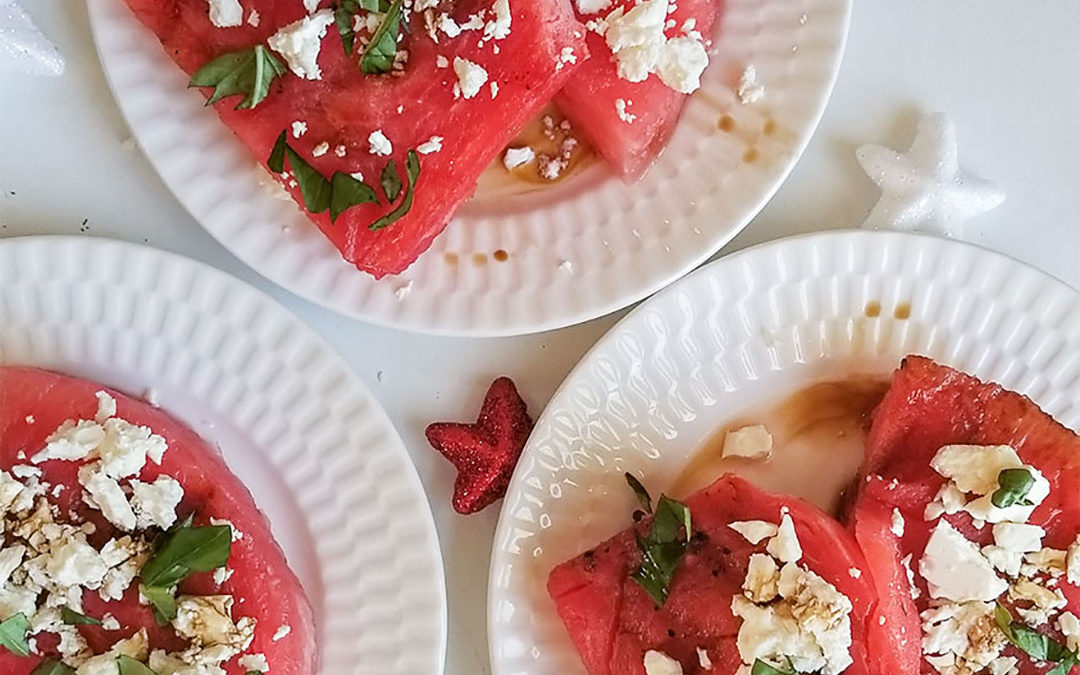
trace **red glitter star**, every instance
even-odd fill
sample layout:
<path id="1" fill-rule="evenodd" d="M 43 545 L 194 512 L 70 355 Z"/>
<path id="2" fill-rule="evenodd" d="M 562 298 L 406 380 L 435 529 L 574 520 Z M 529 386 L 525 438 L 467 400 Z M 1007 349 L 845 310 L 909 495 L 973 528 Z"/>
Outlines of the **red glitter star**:
<path id="1" fill-rule="evenodd" d="M 513 471 L 533 427 L 533 422 L 512 380 L 502 376 L 493 382 L 488 391 L 476 423 L 433 423 L 426 428 L 428 442 L 458 469 L 452 503 L 456 511 L 462 514 L 476 513 L 505 495 Z"/>

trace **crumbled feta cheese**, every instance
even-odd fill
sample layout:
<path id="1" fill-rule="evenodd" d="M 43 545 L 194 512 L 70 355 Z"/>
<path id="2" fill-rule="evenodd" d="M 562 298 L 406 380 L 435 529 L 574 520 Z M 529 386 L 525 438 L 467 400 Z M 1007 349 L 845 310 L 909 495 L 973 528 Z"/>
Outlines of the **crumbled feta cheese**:
<path id="1" fill-rule="evenodd" d="M 231 533 L 231 541 L 236 542 L 242 540 L 244 536 L 242 532 L 230 521 L 226 519 L 220 519 L 211 517 L 210 520 L 211 525 L 219 526 L 226 525 L 230 527 Z"/>
<path id="2" fill-rule="evenodd" d="M 756 68 L 752 65 L 747 65 L 741 76 L 738 84 L 737 93 L 740 102 L 746 105 L 752 104 L 762 99 L 765 92 L 765 87 L 758 82 Z"/>
<path id="3" fill-rule="evenodd" d="M 619 77 L 630 82 L 640 82 L 645 80 L 655 67 L 665 42 L 664 27 L 668 5 L 667 0 L 647 0 L 635 6 L 628 13 L 621 7 L 615 9 L 605 19 L 607 25 L 605 39 L 615 58 Z"/>
<path id="4" fill-rule="evenodd" d="M 585 15 L 598 13 L 608 8 L 611 4 L 611 0 L 576 0 L 576 5 L 579 13 Z"/>
<path id="5" fill-rule="evenodd" d="M 116 415 L 117 409 L 116 399 L 104 390 L 100 390 L 94 393 L 98 401 L 98 405 L 95 420 L 98 424 L 104 424 L 107 419 Z"/>
<path id="6" fill-rule="evenodd" d="M 370 154 L 381 156 L 389 156 L 393 151 L 393 146 L 389 139 L 384 135 L 383 131 L 380 129 L 372 132 L 369 137 Z"/>
<path id="7" fill-rule="evenodd" d="M 927 581 L 931 597 L 943 598 L 956 602 L 963 602 L 976 600 L 987 601 L 994 600 L 1008 589 L 1008 584 L 998 577 L 989 561 L 981 554 L 975 544 L 965 538 L 946 521 L 941 520 L 932 532 L 919 566 L 920 575 Z"/>
<path id="8" fill-rule="evenodd" d="M 346 156 L 347 150 L 346 146 L 342 145 L 337 145 L 334 149 L 334 153 L 336 157 L 342 158 Z"/>
<path id="9" fill-rule="evenodd" d="M 436 67 L 441 69 L 449 67 L 449 62 L 447 58 L 441 54 L 436 56 Z"/>
<path id="10" fill-rule="evenodd" d="M 848 571 L 849 576 L 854 579 L 858 579 L 862 577 L 862 572 L 859 568 L 855 567 L 850 567 Z"/>
<path id="11" fill-rule="evenodd" d="M 996 660 L 1007 643 L 1004 633 L 995 624 L 993 602 L 976 602 L 958 603 L 948 602 L 938 605 L 933 605 L 921 614 L 923 633 L 922 645 L 924 654 L 944 657 L 931 662 L 954 665 L 963 667 L 950 672 L 977 672 Z"/>
<path id="12" fill-rule="evenodd" d="M 891 518 L 890 531 L 898 538 L 903 537 L 905 529 L 905 522 L 902 514 L 895 506 L 892 511 Z"/>
<path id="13" fill-rule="evenodd" d="M 100 424 L 87 420 L 67 420 L 62 425 L 46 438 L 46 447 L 31 458 L 31 462 L 35 464 L 54 459 L 69 461 L 74 461 L 87 458 L 105 439 L 105 430 Z"/>
<path id="14" fill-rule="evenodd" d="M 947 482 L 940 488 L 933 501 L 927 504 L 924 511 L 924 520 L 929 521 L 933 520 L 944 514 L 953 514 L 962 510 L 966 502 L 966 496 L 951 482 Z"/>
<path id="15" fill-rule="evenodd" d="M 503 161 L 505 167 L 509 172 L 520 166 L 528 164 L 534 161 L 536 156 L 532 148 L 528 146 L 517 148 L 510 147 L 506 149 Z"/>
<path id="16" fill-rule="evenodd" d="M 135 514 L 119 484 L 112 478 L 102 471 L 100 462 L 81 467 L 78 473 L 78 480 L 86 490 L 93 503 L 110 523 L 123 530 L 130 531 L 135 529 L 137 520 Z"/>
<path id="17" fill-rule="evenodd" d="M 768 459 L 771 455 L 773 447 L 773 438 L 764 425 L 753 425 L 726 432 L 722 452 L 722 457 L 740 457 L 748 459 Z"/>
<path id="18" fill-rule="evenodd" d="M 306 133 L 308 129 L 307 123 L 303 121 L 294 121 L 291 125 L 292 130 L 292 134 L 294 138 L 298 139 Z"/>
<path id="19" fill-rule="evenodd" d="M 256 10 L 252 9 L 247 20 L 248 25 L 254 27 L 258 27 L 261 21 L 261 17 L 260 13 Z"/>
<path id="20" fill-rule="evenodd" d="M 308 13 L 310 14 L 314 12 L 318 6 L 320 0 L 303 0 L 303 3 Z"/>
<path id="21" fill-rule="evenodd" d="M 1041 550 L 1041 541 L 1046 532 L 1042 528 L 1034 525 L 1011 523 L 1000 523 L 994 525 L 993 530 L 995 545 L 983 547 L 982 553 L 996 569 L 1014 577 L 1019 574 L 1025 554 Z"/>
<path id="22" fill-rule="evenodd" d="M 488 79 L 488 73 L 484 68 L 473 62 L 459 57 L 455 57 L 453 63 L 453 67 L 458 80 L 458 86 L 462 96 L 467 99 L 472 99 L 477 94 Z"/>
<path id="23" fill-rule="evenodd" d="M 440 136 L 431 136 L 428 141 L 421 144 L 417 147 L 417 152 L 422 155 L 426 155 L 439 152 L 442 150 L 442 143 L 444 138 Z"/>
<path id="24" fill-rule="evenodd" d="M 283 57 L 294 74 L 302 78 L 313 80 L 320 80 L 322 75 L 317 62 L 323 38 L 326 34 L 328 27 L 335 22 L 333 10 L 324 9 L 283 27 L 267 40 L 268 45 Z"/>
<path id="25" fill-rule="evenodd" d="M 208 0 L 208 12 L 211 23 L 215 26 L 221 28 L 240 26 L 243 21 L 243 8 L 238 0 Z"/>
<path id="26" fill-rule="evenodd" d="M 1041 625 L 1046 623 L 1052 614 L 1067 606 L 1067 600 L 1060 589 L 1051 590 L 1027 579 L 1019 579 L 1009 588 L 1008 595 L 1011 600 L 1030 603 L 1030 607 L 1018 607 L 1017 611 L 1028 625 Z"/>
<path id="27" fill-rule="evenodd" d="M 1013 448 L 1006 445 L 987 446 L 973 445 L 948 445 L 939 449 L 930 462 L 931 467 L 942 476 L 953 481 L 961 492 L 983 495 L 993 492 L 998 486 L 998 476 L 1002 470 L 1022 467 L 1023 463 Z"/>
<path id="28" fill-rule="evenodd" d="M 235 623 L 232 616 L 233 597 L 228 595 L 200 596 L 181 595 L 177 602 L 177 615 L 171 623 L 178 635 L 191 641 L 200 647 L 219 646 L 238 654 L 247 648 L 254 636 L 254 625 L 252 620 L 246 616 Z"/>
<path id="29" fill-rule="evenodd" d="M 709 656 L 706 650 L 700 647 L 696 649 L 700 667 L 704 670 L 712 670 L 713 665 Z"/>
<path id="30" fill-rule="evenodd" d="M 683 670 L 679 662 L 662 652 L 655 650 L 650 650 L 645 653 L 643 661 L 646 675 L 683 675 Z"/>
<path id="31" fill-rule="evenodd" d="M 24 465 L 16 465 L 12 467 L 11 472 L 16 478 L 25 479 L 32 477 L 40 478 L 42 475 L 42 470 L 35 467 Z"/>
<path id="32" fill-rule="evenodd" d="M 747 572 L 742 587 L 745 595 L 754 602 L 760 604 L 768 603 L 779 594 L 779 587 L 780 571 L 774 559 L 770 555 L 755 553 L 749 557 Z"/>
<path id="33" fill-rule="evenodd" d="M 1071 651 L 1075 652 L 1080 651 L 1080 618 L 1070 612 L 1064 612 L 1057 618 L 1057 627 L 1066 638 L 1067 648 Z"/>
<path id="34" fill-rule="evenodd" d="M 27 424 L 31 425 L 36 423 L 36 419 L 34 415 L 27 415 L 24 419 L 24 420 Z"/>
<path id="35" fill-rule="evenodd" d="M 117 619 L 110 613 L 103 614 L 102 620 L 102 629 L 109 631 L 117 631 L 121 629 L 121 625 Z"/>
<path id="36" fill-rule="evenodd" d="M 264 654 L 249 654 L 242 657 L 238 660 L 238 664 L 247 672 L 254 671 L 264 673 L 270 670 L 267 660 Z"/>
<path id="37" fill-rule="evenodd" d="M 11 574 L 22 562 L 26 549 L 22 544 L 16 544 L 11 546 L 0 548 L 0 590 L 6 584 Z"/>
<path id="38" fill-rule="evenodd" d="M 1066 578 L 1068 582 L 1076 586 L 1080 586 L 1080 535 L 1078 535 L 1075 541 L 1068 547 L 1066 557 Z"/>
<path id="39" fill-rule="evenodd" d="M 218 586 L 220 586 L 227 582 L 232 576 L 234 574 L 235 570 L 223 566 L 215 569 L 212 576 L 214 583 Z"/>
<path id="40" fill-rule="evenodd" d="M 700 40 L 685 35 L 667 40 L 656 65 L 656 72 L 662 82 L 672 89 L 681 93 L 690 94 L 701 87 L 700 77 L 710 62 L 704 45 Z"/>
<path id="41" fill-rule="evenodd" d="M 82 586 L 90 588 L 99 587 L 108 569 L 99 552 L 83 540 L 75 538 L 54 549 L 45 563 L 45 568 L 53 583 L 59 586 Z"/>
<path id="42" fill-rule="evenodd" d="M 997 658 L 987 666 L 988 671 L 988 675 L 1018 675 L 1019 671 L 1016 667 L 1018 661 L 1017 657 L 1003 656 Z"/>
<path id="43" fill-rule="evenodd" d="M 797 562 L 802 556 L 802 549 L 795 530 L 793 521 L 788 513 L 783 513 L 777 535 L 771 538 L 767 545 L 766 549 L 770 555 L 785 563 Z"/>
<path id="44" fill-rule="evenodd" d="M 166 530 L 176 522 L 175 510 L 184 496 L 184 491 L 179 482 L 167 475 L 161 475 L 152 483 L 146 483 L 136 480 L 131 481 L 132 492 L 131 505 L 136 514 L 138 528 L 143 529 L 158 527 Z"/>
<path id="45" fill-rule="evenodd" d="M 329 151 L 330 146 L 328 142 L 324 141 L 315 146 L 312 151 L 312 156 L 316 158 L 323 156 Z"/>
<path id="46" fill-rule="evenodd" d="M 775 524 L 759 520 L 752 521 L 736 521 L 728 524 L 729 528 L 736 531 L 752 544 L 756 545 L 766 538 L 775 537 L 778 533 L 779 529 Z"/>
<path id="47" fill-rule="evenodd" d="M 615 106 L 617 114 L 620 120 L 629 124 L 634 122 L 637 118 L 637 116 L 629 112 L 628 108 L 632 103 L 632 101 L 628 101 L 622 98 L 618 98 L 615 102 Z"/>
<path id="48" fill-rule="evenodd" d="M 283 624 L 276 630 L 272 637 L 272 641 L 276 642 L 279 641 L 287 636 L 291 633 L 291 626 L 287 624 Z"/>
<path id="49" fill-rule="evenodd" d="M 512 18 L 509 4 L 509 0 L 495 0 L 492 6 L 492 11 L 495 18 L 484 25 L 484 35 L 485 39 L 490 39 L 501 40 L 509 36 L 511 32 L 512 22 Z"/>

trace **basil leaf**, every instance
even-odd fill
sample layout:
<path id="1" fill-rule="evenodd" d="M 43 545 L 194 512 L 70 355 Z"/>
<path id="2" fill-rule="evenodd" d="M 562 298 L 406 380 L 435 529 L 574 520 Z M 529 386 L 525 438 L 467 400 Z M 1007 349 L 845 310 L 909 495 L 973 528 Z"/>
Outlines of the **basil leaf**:
<path id="1" fill-rule="evenodd" d="M 102 621 L 72 610 L 67 606 L 61 607 L 61 617 L 64 624 L 71 625 L 86 625 L 103 626 Z"/>
<path id="2" fill-rule="evenodd" d="M 356 0 L 344 0 L 335 8 L 334 13 L 335 23 L 342 41 L 345 53 L 350 56 L 352 55 L 355 38 L 355 33 L 353 29 L 353 19 L 358 8 Z"/>
<path id="3" fill-rule="evenodd" d="M 17 656 L 28 656 L 30 652 L 27 638 L 30 627 L 27 617 L 22 612 L 11 616 L 0 623 L 0 645 Z"/>
<path id="4" fill-rule="evenodd" d="M 67 665 L 57 661 L 49 659 L 41 662 L 31 673 L 31 675 L 74 675 L 75 671 Z"/>
<path id="5" fill-rule="evenodd" d="M 167 587 L 150 587 L 143 585 L 140 590 L 150 603 L 156 623 L 160 626 L 168 625 L 177 615 L 177 605 L 175 597 L 175 586 Z"/>
<path id="6" fill-rule="evenodd" d="M 250 49 L 225 54 L 210 61 L 201 67 L 190 79 L 188 87 L 213 87 L 214 90 L 206 105 L 211 105 L 227 97 L 238 95 L 245 96 L 235 108 L 240 109 L 254 108 L 267 97 L 274 79 L 287 73 L 285 67 L 264 45 L 257 45 Z"/>
<path id="7" fill-rule="evenodd" d="M 637 537 L 637 543 L 642 555 L 641 566 L 632 574 L 632 578 L 650 595 L 658 607 L 662 606 L 667 600 L 673 576 L 684 555 L 692 533 L 689 509 L 682 503 L 662 495 L 657 503 L 655 513 L 650 532 L 646 538 Z M 679 537 L 680 528 L 685 528 L 685 537 Z"/>
<path id="8" fill-rule="evenodd" d="M 627 482 L 637 498 L 643 509 L 646 513 L 652 513 L 652 501 L 648 492 L 636 477 L 628 472 L 624 474 Z"/>
<path id="9" fill-rule="evenodd" d="M 333 177 L 331 184 L 330 211 L 331 222 L 334 222 L 342 212 L 353 206 L 365 203 L 378 203 L 378 198 L 374 190 L 366 184 L 344 173 L 336 172 Z"/>
<path id="10" fill-rule="evenodd" d="M 390 6 L 372 37 L 360 61 L 361 71 L 366 74 L 381 74 L 389 72 L 393 66 L 397 51 L 397 41 L 400 30 L 400 23 L 402 4 L 402 0 L 395 0 Z"/>
<path id="11" fill-rule="evenodd" d="M 399 206 L 385 216 L 377 220 L 369 226 L 369 230 L 377 231 L 391 225 L 409 212 L 413 204 L 415 187 L 421 169 L 417 153 L 413 150 L 409 150 L 406 166 L 406 171 L 409 183 L 402 201 Z"/>
<path id="12" fill-rule="evenodd" d="M 231 550 L 231 526 L 221 525 L 179 529 L 165 538 L 160 549 L 155 552 L 144 566 L 140 575 L 143 585 L 147 587 L 169 588 L 175 586 L 193 572 L 207 572 L 223 566 L 227 563 Z"/>
<path id="13" fill-rule="evenodd" d="M 1080 657 L 1052 638 L 1014 621 L 1010 611 L 998 602 L 995 608 L 995 621 L 1010 643 L 1026 653 L 1034 660 L 1051 662 L 1059 664 L 1047 674 L 1058 672 L 1061 675 L 1068 672 L 1074 665 L 1080 665 Z"/>
<path id="14" fill-rule="evenodd" d="M 389 202 L 392 203 L 396 200 L 402 189 L 402 182 L 399 174 L 397 170 L 396 163 L 391 158 L 386 165 L 381 175 L 381 184 Z"/>
<path id="15" fill-rule="evenodd" d="M 289 159 L 290 167 L 299 185 L 306 209 L 313 213 L 320 213 L 327 210 L 330 206 L 331 200 L 331 185 L 329 181 L 309 164 L 294 150 L 286 145 L 286 153 Z"/>
<path id="16" fill-rule="evenodd" d="M 126 655 L 119 655 L 117 658 L 117 664 L 119 671 L 119 675 L 157 675 L 157 673 L 146 665 Z"/>
<path id="17" fill-rule="evenodd" d="M 999 488 L 992 494 L 991 501 L 995 507 L 1004 508 L 1017 504 L 1024 505 L 1031 505 L 1030 501 L 1025 498 L 1036 481 L 1029 470 L 1022 468 L 1013 468 L 1000 471 L 998 478 Z"/>
<path id="18" fill-rule="evenodd" d="M 283 130 L 276 140 L 271 153 L 267 161 L 268 168 L 273 172 L 279 174 L 284 171 L 285 151 L 287 147 L 287 132 Z"/>
<path id="19" fill-rule="evenodd" d="M 793 668 L 789 670 L 783 670 L 772 665 L 760 659 L 756 659 L 751 670 L 751 675 L 796 675 L 796 672 Z M 790 665 L 790 658 L 789 660 L 789 667 Z"/>

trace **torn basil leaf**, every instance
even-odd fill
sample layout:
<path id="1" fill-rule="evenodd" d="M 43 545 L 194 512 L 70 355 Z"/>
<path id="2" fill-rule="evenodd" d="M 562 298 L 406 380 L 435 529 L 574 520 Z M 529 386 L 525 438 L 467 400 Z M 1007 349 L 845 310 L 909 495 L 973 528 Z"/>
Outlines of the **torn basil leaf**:
<path id="1" fill-rule="evenodd" d="M 175 597 L 175 586 L 167 587 L 148 587 L 141 584 L 140 591 L 149 602 L 156 622 L 159 626 L 168 625 L 177 615 L 177 605 Z"/>
<path id="2" fill-rule="evenodd" d="M 1013 468 L 1003 470 L 999 473 L 998 480 L 999 488 L 991 495 L 991 503 L 998 508 L 1006 508 L 1015 504 L 1023 506 L 1031 506 L 1032 502 L 1026 498 L 1035 482 L 1034 476 L 1027 468 Z"/>
<path id="3" fill-rule="evenodd" d="M 995 608 L 995 621 L 1010 643 L 1027 654 L 1034 660 L 1055 663 L 1055 667 L 1046 673 L 1049 675 L 1065 675 L 1073 666 L 1080 665 L 1080 657 L 1049 636 L 1041 633 L 1023 624 L 1015 622 L 1010 611 L 999 602 Z"/>
<path id="4" fill-rule="evenodd" d="M 120 675 L 157 675 L 157 673 L 146 665 L 126 655 L 119 655 L 117 658 L 117 664 Z"/>
<path id="5" fill-rule="evenodd" d="M 362 182 L 344 173 L 336 172 L 331 182 L 330 215 L 332 223 L 343 212 L 353 206 L 365 203 L 378 203 L 378 198 L 374 189 Z"/>
<path id="6" fill-rule="evenodd" d="M 369 230 L 377 231 L 391 225 L 409 212 L 412 208 L 416 183 L 420 174 L 419 158 L 415 150 L 409 149 L 406 165 L 406 172 L 409 183 L 405 190 L 405 195 L 398 207 L 386 215 L 377 220 L 369 226 Z"/>
<path id="7" fill-rule="evenodd" d="M 30 675 L 75 675 L 75 670 L 65 664 L 55 660 L 47 659 L 38 664 Z"/>
<path id="8" fill-rule="evenodd" d="M 360 66 L 363 73 L 368 74 L 381 74 L 389 72 L 393 67 L 397 52 L 397 42 L 400 30 L 402 4 L 403 0 L 395 0 L 387 10 L 360 60 Z"/>
<path id="9" fill-rule="evenodd" d="M 402 189 L 402 182 L 399 174 L 397 170 L 396 163 L 391 158 L 386 165 L 381 175 L 381 184 L 385 194 L 389 202 L 394 202 L 400 194 Z"/>
<path id="10" fill-rule="evenodd" d="M 632 578 L 648 593 L 658 607 L 663 606 L 668 597 L 673 576 L 684 555 L 692 533 L 690 510 L 685 504 L 662 495 L 657 503 L 649 534 L 644 538 L 637 536 L 637 545 L 642 554 L 641 566 L 632 574 Z M 684 528 L 685 535 L 680 537 L 680 528 Z"/>
<path id="11" fill-rule="evenodd" d="M 636 477 L 627 471 L 625 478 L 641 505 L 643 510 L 647 513 L 652 513 L 652 501 L 648 492 Z"/>
<path id="12" fill-rule="evenodd" d="M 267 97 L 274 79 L 286 73 L 285 67 L 264 45 L 258 45 L 250 49 L 225 54 L 214 59 L 202 66 L 190 79 L 189 87 L 214 87 L 213 93 L 206 103 L 211 105 L 224 98 L 237 95 L 245 96 L 235 108 L 240 109 L 254 108 Z"/>
<path id="13" fill-rule="evenodd" d="M 17 656 L 27 656 L 30 652 L 27 636 L 30 628 L 30 624 L 25 614 L 17 613 L 0 622 L 0 645 Z"/>
<path id="14" fill-rule="evenodd" d="M 212 526 L 182 528 L 166 535 L 160 547 L 145 564 L 140 574 L 142 584 L 149 588 L 170 588 L 175 586 L 193 572 L 208 572 L 223 566 L 227 563 L 231 552 L 232 530 L 229 525 L 210 525 Z"/>
<path id="15" fill-rule="evenodd" d="M 103 626 L 102 621 L 75 611 L 66 606 L 61 607 L 61 618 L 63 623 L 69 625 L 86 625 Z"/>
<path id="16" fill-rule="evenodd" d="M 760 659 L 755 659 L 750 675 L 797 675 L 797 671 L 792 668 L 785 670 L 776 667 Z M 790 658 L 788 661 L 790 668 Z"/>

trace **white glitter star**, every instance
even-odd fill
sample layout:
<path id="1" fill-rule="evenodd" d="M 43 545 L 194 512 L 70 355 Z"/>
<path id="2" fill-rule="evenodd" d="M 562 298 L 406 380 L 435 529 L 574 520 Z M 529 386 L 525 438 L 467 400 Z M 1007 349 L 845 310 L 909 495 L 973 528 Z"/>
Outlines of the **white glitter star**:
<path id="1" fill-rule="evenodd" d="M 60 76 L 64 70 L 64 61 L 56 47 L 48 41 L 21 7 L 13 0 L 0 0 L 0 73 L 15 73 L 39 76 Z"/>
<path id="2" fill-rule="evenodd" d="M 865 145 L 858 148 L 855 155 L 868 176 L 881 188 L 881 197 L 861 227 L 865 229 L 890 229 L 931 232 L 952 236 L 960 235 L 965 220 L 995 208 L 1004 201 L 1005 194 L 991 183 L 963 172 L 959 169 L 955 124 L 942 113 L 934 113 L 920 120 L 915 138 L 909 150 L 905 154 L 879 145 Z"/>

